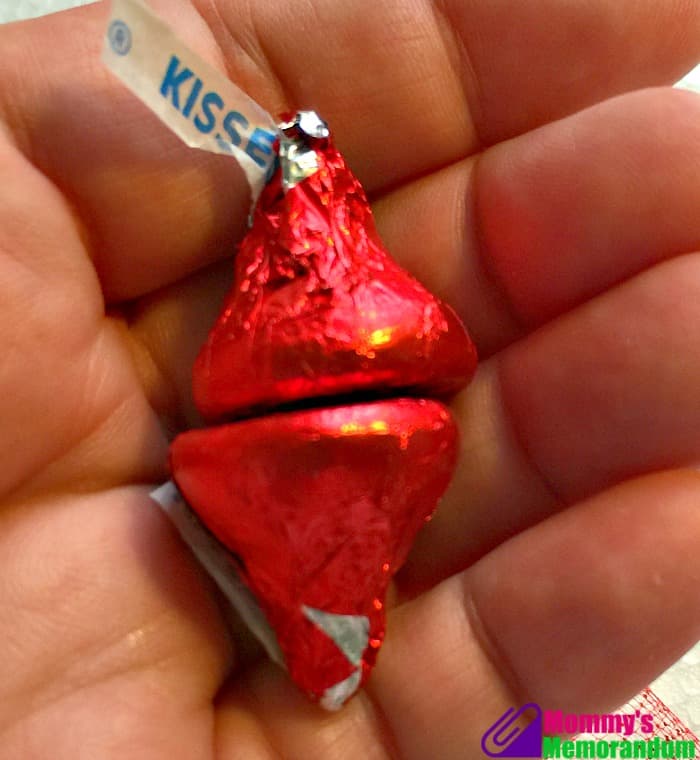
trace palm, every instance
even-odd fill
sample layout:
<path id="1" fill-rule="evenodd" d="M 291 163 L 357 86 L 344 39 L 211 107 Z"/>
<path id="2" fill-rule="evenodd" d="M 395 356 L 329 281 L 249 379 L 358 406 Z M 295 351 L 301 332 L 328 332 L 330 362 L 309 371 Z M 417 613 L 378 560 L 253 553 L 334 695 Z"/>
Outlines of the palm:
<path id="1" fill-rule="evenodd" d="M 669 3 L 660 26 L 658 4 L 623 3 L 636 38 L 618 39 L 611 5 L 511 4 L 507 13 L 492 3 L 414 7 L 409 17 L 400 3 L 359 3 L 351 14 L 332 2 L 304 6 L 264 3 L 243 23 L 230 3 L 209 4 L 178 4 L 187 39 L 274 112 L 312 104 L 332 122 L 338 141 L 375 198 L 379 224 L 390 251 L 463 314 L 485 358 L 474 385 L 454 402 L 463 430 L 463 462 L 443 505 L 396 583 L 400 604 L 390 615 L 390 635 L 370 688 L 336 716 L 322 716 L 270 665 L 241 666 L 240 648 L 231 646 L 211 588 L 146 494 L 165 475 L 166 434 L 190 422 L 189 367 L 227 285 L 229 253 L 245 217 L 245 186 L 230 163 L 183 148 L 94 62 L 106 10 L 102 6 L 0 31 L 4 51 L 0 108 L 9 129 L 0 149 L 0 274 L 3 282 L 0 561 L 1 638 L 5 644 L 0 695 L 0 757 L 268 757 L 275 748 L 290 757 L 478 757 L 479 735 L 510 703 L 526 696 L 560 709 L 610 708 L 646 682 L 698 637 L 700 609 L 680 607 L 698 572 L 698 475 L 681 468 L 697 462 L 700 440 L 697 412 L 697 257 L 683 254 L 697 246 L 697 105 L 689 98 L 657 91 L 613 101 L 532 134 L 526 132 L 621 90 L 671 80 L 693 62 L 700 40 L 687 38 L 699 12 Z M 517 85 L 509 74 L 514 60 L 532 73 Z M 643 603 L 649 627 L 640 637 L 634 613 Z M 88 51 L 67 55 L 76 40 L 86 40 Z M 671 632 L 652 622 L 675 615 Z M 619 61 L 602 61 L 617 44 Z M 672 44 L 654 38 L 659 25 Z M 302 44 L 292 28 L 307 30 Z"/>

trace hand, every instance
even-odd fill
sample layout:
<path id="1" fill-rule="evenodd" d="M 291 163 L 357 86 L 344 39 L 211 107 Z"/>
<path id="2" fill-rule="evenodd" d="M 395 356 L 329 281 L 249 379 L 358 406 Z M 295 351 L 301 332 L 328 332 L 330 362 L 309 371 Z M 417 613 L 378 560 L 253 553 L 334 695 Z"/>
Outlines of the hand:
<path id="1" fill-rule="evenodd" d="M 700 473 L 700 352 L 700 220 L 700 100 L 691 94 L 658 88 L 605 99 L 647 85 L 671 83 L 700 58 L 700 5 L 690 2 L 423 2 L 173 2 L 152 3 L 194 47 L 273 112 L 314 106 L 333 126 L 338 144 L 372 196 L 381 233 L 398 260 L 461 313 L 479 346 L 482 364 L 473 384 L 453 402 L 463 436 L 460 468 L 442 505 L 398 578 L 387 640 L 369 687 L 338 714 L 322 715 L 274 666 L 245 657 L 246 639 L 230 643 L 213 589 L 147 494 L 166 474 L 167 436 L 191 423 L 190 366 L 230 281 L 230 256 L 245 225 L 246 185 L 232 161 L 187 150 L 107 72 L 97 59 L 108 8 L 101 5 L 0 29 L 0 280 L 2 284 L 0 584 L 0 759 L 115 758 L 479 758 L 481 735 L 507 707 L 532 699 L 552 710 L 593 711 L 614 708 L 664 669 L 700 636 Z"/>

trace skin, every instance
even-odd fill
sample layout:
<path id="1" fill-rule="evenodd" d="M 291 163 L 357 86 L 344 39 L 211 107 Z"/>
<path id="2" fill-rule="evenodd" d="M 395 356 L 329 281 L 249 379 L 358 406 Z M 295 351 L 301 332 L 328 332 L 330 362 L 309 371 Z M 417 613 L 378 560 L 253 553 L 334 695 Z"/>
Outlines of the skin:
<path id="1" fill-rule="evenodd" d="M 700 256 L 700 102 L 695 95 L 664 89 L 700 59 L 700 6 L 691 0 L 486 1 L 410 0 L 292 3 L 161 0 L 152 4 L 203 57 L 222 70 L 272 112 L 313 106 L 331 122 L 339 146 L 371 194 L 381 234 L 398 260 L 461 313 L 478 345 L 483 362 L 472 385 L 452 402 L 464 436 L 459 469 L 435 519 L 424 531 L 398 579 L 387 640 L 369 687 L 338 714 L 327 715 L 305 701 L 280 671 L 265 663 L 240 631 L 228 635 L 215 591 L 146 495 L 164 477 L 168 436 L 196 422 L 189 393 L 189 370 L 230 279 L 230 255 L 245 226 L 246 185 L 232 161 L 187 150 L 101 66 L 97 57 L 108 9 L 102 4 L 0 29 L 0 267 L 2 309 L 0 376 L 0 639 L 3 643 L 0 713 L 0 758 L 326 758 L 478 758 L 481 733 L 509 706 L 532 699 L 551 709 L 604 712 L 642 688 L 700 637 L 700 475 L 696 470 L 700 448 Z"/>

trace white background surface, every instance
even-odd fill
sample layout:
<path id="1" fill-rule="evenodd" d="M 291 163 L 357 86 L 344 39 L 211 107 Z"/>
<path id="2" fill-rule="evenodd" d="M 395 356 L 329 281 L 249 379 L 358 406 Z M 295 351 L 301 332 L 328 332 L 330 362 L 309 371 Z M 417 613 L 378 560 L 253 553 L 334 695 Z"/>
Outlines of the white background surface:
<path id="1" fill-rule="evenodd" d="M 700 643 L 669 671 L 652 684 L 652 688 L 696 734 L 700 735 Z M 74 6 L 87 4 L 91 0 L 0 0 L 0 22 L 4 22 L 41 15 L 48 12 L 62 10 Z M 681 85 L 700 93 L 700 66 L 683 79 Z"/>
<path id="2" fill-rule="evenodd" d="M 0 0 L 0 22 L 4 22 L 41 15 L 54 11 L 62 10 L 76 6 L 86 4 L 92 0 Z"/>

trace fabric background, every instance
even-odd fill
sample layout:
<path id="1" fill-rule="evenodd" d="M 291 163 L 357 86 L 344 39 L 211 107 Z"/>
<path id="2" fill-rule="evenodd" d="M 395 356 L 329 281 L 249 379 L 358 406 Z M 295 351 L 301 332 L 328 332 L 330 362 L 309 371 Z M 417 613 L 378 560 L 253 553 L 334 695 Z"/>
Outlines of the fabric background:
<path id="1" fill-rule="evenodd" d="M 0 22 L 6 22 L 43 15 L 50 12 L 62 10 L 76 6 L 86 4 L 92 0 L 0 0 Z"/>

